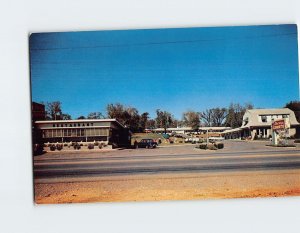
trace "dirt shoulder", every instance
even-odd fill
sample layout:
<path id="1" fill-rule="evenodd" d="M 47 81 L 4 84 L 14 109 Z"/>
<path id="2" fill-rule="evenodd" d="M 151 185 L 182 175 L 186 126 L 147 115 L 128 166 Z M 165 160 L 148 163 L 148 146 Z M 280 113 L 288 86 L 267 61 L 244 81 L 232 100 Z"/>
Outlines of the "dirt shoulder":
<path id="1" fill-rule="evenodd" d="M 233 198 L 267 197 L 288 196 L 300 195 L 300 169 L 293 170 L 269 171 L 212 173 L 194 173 L 175 175 L 166 174 L 160 175 L 123 176 L 99 177 L 71 181 L 65 182 L 58 182 L 44 183 L 40 182 L 35 184 L 35 199 L 37 204 L 48 203 L 70 203 L 93 202 L 110 202 L 133 201 L 187 200 L 206 199 Z"/>

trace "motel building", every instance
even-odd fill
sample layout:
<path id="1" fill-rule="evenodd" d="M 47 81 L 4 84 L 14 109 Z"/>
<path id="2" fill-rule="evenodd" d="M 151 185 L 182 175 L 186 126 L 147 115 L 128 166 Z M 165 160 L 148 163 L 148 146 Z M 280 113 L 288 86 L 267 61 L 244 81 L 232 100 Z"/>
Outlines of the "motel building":
<path id="1" fill-rule="evenodd" d="M 220 134 L 226 130 L 232 129 L 229 127 L 199 127 L 197 133 L 200 134 L 206 134 L 207 132 L 211 133 Z M 179 134 L 189 134 L 196 133 L 194 129 L 191 128 L 193 127 L 179 127 L 175 128 L 167 128 L 165 133 L 170 134 L 174 133 Z M 163 128 L 155 128 L 157 129 L 147 130 L 146 128 L 146 132 L 150 132 L 152 131 L 156 133 L 164 133 L 165 131 Z"/>
<path id="2" fill-rule="evenodd" d="M 280 109 L 251 109 L 246 111 L 243 117 L 243 122 L 241 127 L 233 129 L 225 130 L 221 135 L 226 139 L 235 139 L 248 138 L 253 139 L 258 138 L 264 138 L 266 139 L 272 137 L 272 132 L 271 128 L 272 122 L 278 120 L 283 119 L 287 122 L 289 122 L 290 128 L 288 129 L 287 136 L 292 137 L 296 135 L 296 130 L 300 125 L 297 121 L 295 115 L 293 111 L 287 108 L 282 108 Z"/>
<path id="3" fill-rule="evenodd" d="M 120 146 L 130 145 L 130 134 L 129 129 L 126 128 L 120 123 L 115 119 L 79 119 L 77 120 L 50 120 L 36 121 L 35 123 L 37 130 L 39 130 L 42 138 L 42 142 L 47 143 L 81 142 L 87 142 L 102 141 L 109 144 L 116 144 Z"/>

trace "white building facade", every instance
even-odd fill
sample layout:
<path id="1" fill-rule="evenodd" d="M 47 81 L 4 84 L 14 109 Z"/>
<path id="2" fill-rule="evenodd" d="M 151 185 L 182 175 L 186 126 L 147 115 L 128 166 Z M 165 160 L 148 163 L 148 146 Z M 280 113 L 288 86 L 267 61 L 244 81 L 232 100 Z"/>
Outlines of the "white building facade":
<path id="1" fill-rule="evenodd" d="M 224 131 L 223 135 L 225 139 L 248 138 L 253 139 L 266 138 L 270 138 L 272 134 L 271 128 L 272 122 L 278 120 L 283 119 L 289 123 L 290 127 L 287 132 L 287 137 L 292 137 L 296 135 L 296 130 L 300 125 L 297 121 L 295 115 L 293 111 L 287 108 L 282 108 L 280 109 L 251 109 L 246 111 L 243 117 L 243 122 L 241 127 L 235 129 Z"/>

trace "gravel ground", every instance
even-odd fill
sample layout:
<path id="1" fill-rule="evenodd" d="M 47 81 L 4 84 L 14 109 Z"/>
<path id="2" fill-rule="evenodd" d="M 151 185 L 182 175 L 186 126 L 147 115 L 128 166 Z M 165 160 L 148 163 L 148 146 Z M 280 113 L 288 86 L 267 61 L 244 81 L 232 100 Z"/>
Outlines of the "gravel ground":
<path id="1" fill-rule="evenodd" d="M 98 179 L 94 181 L 81 181 L 62 183 L 40 184 L 35 184 L 36 198 L 36 203 L 69 203 L 92 202 L 109 202 L 132 201 L 183 200 L 209 199 L 230 198 L 270 197 L 300 195 L 300 170 L 290 170 L 288 171 L 276 171 L 261 172 L 263 171 L 237 173 L 233 172 L 224 174 L 222 173 L 212 175 L 202 174 L 183 174 L 178 177 L 178 175 L 158 175 L 115 177 Z"/>

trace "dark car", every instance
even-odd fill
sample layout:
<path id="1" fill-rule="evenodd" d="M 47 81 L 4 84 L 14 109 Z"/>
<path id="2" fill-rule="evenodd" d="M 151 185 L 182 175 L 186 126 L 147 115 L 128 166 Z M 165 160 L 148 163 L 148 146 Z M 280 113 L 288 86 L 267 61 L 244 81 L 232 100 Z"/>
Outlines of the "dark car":
<path id="1" fill-rule="evenodd" d="M 157 146 L 157 142 L 156 142 L 152 139 L 143 139 L 139 142 L 136 142 L 135 144 L 135 148 L 155 148 Z"/>

